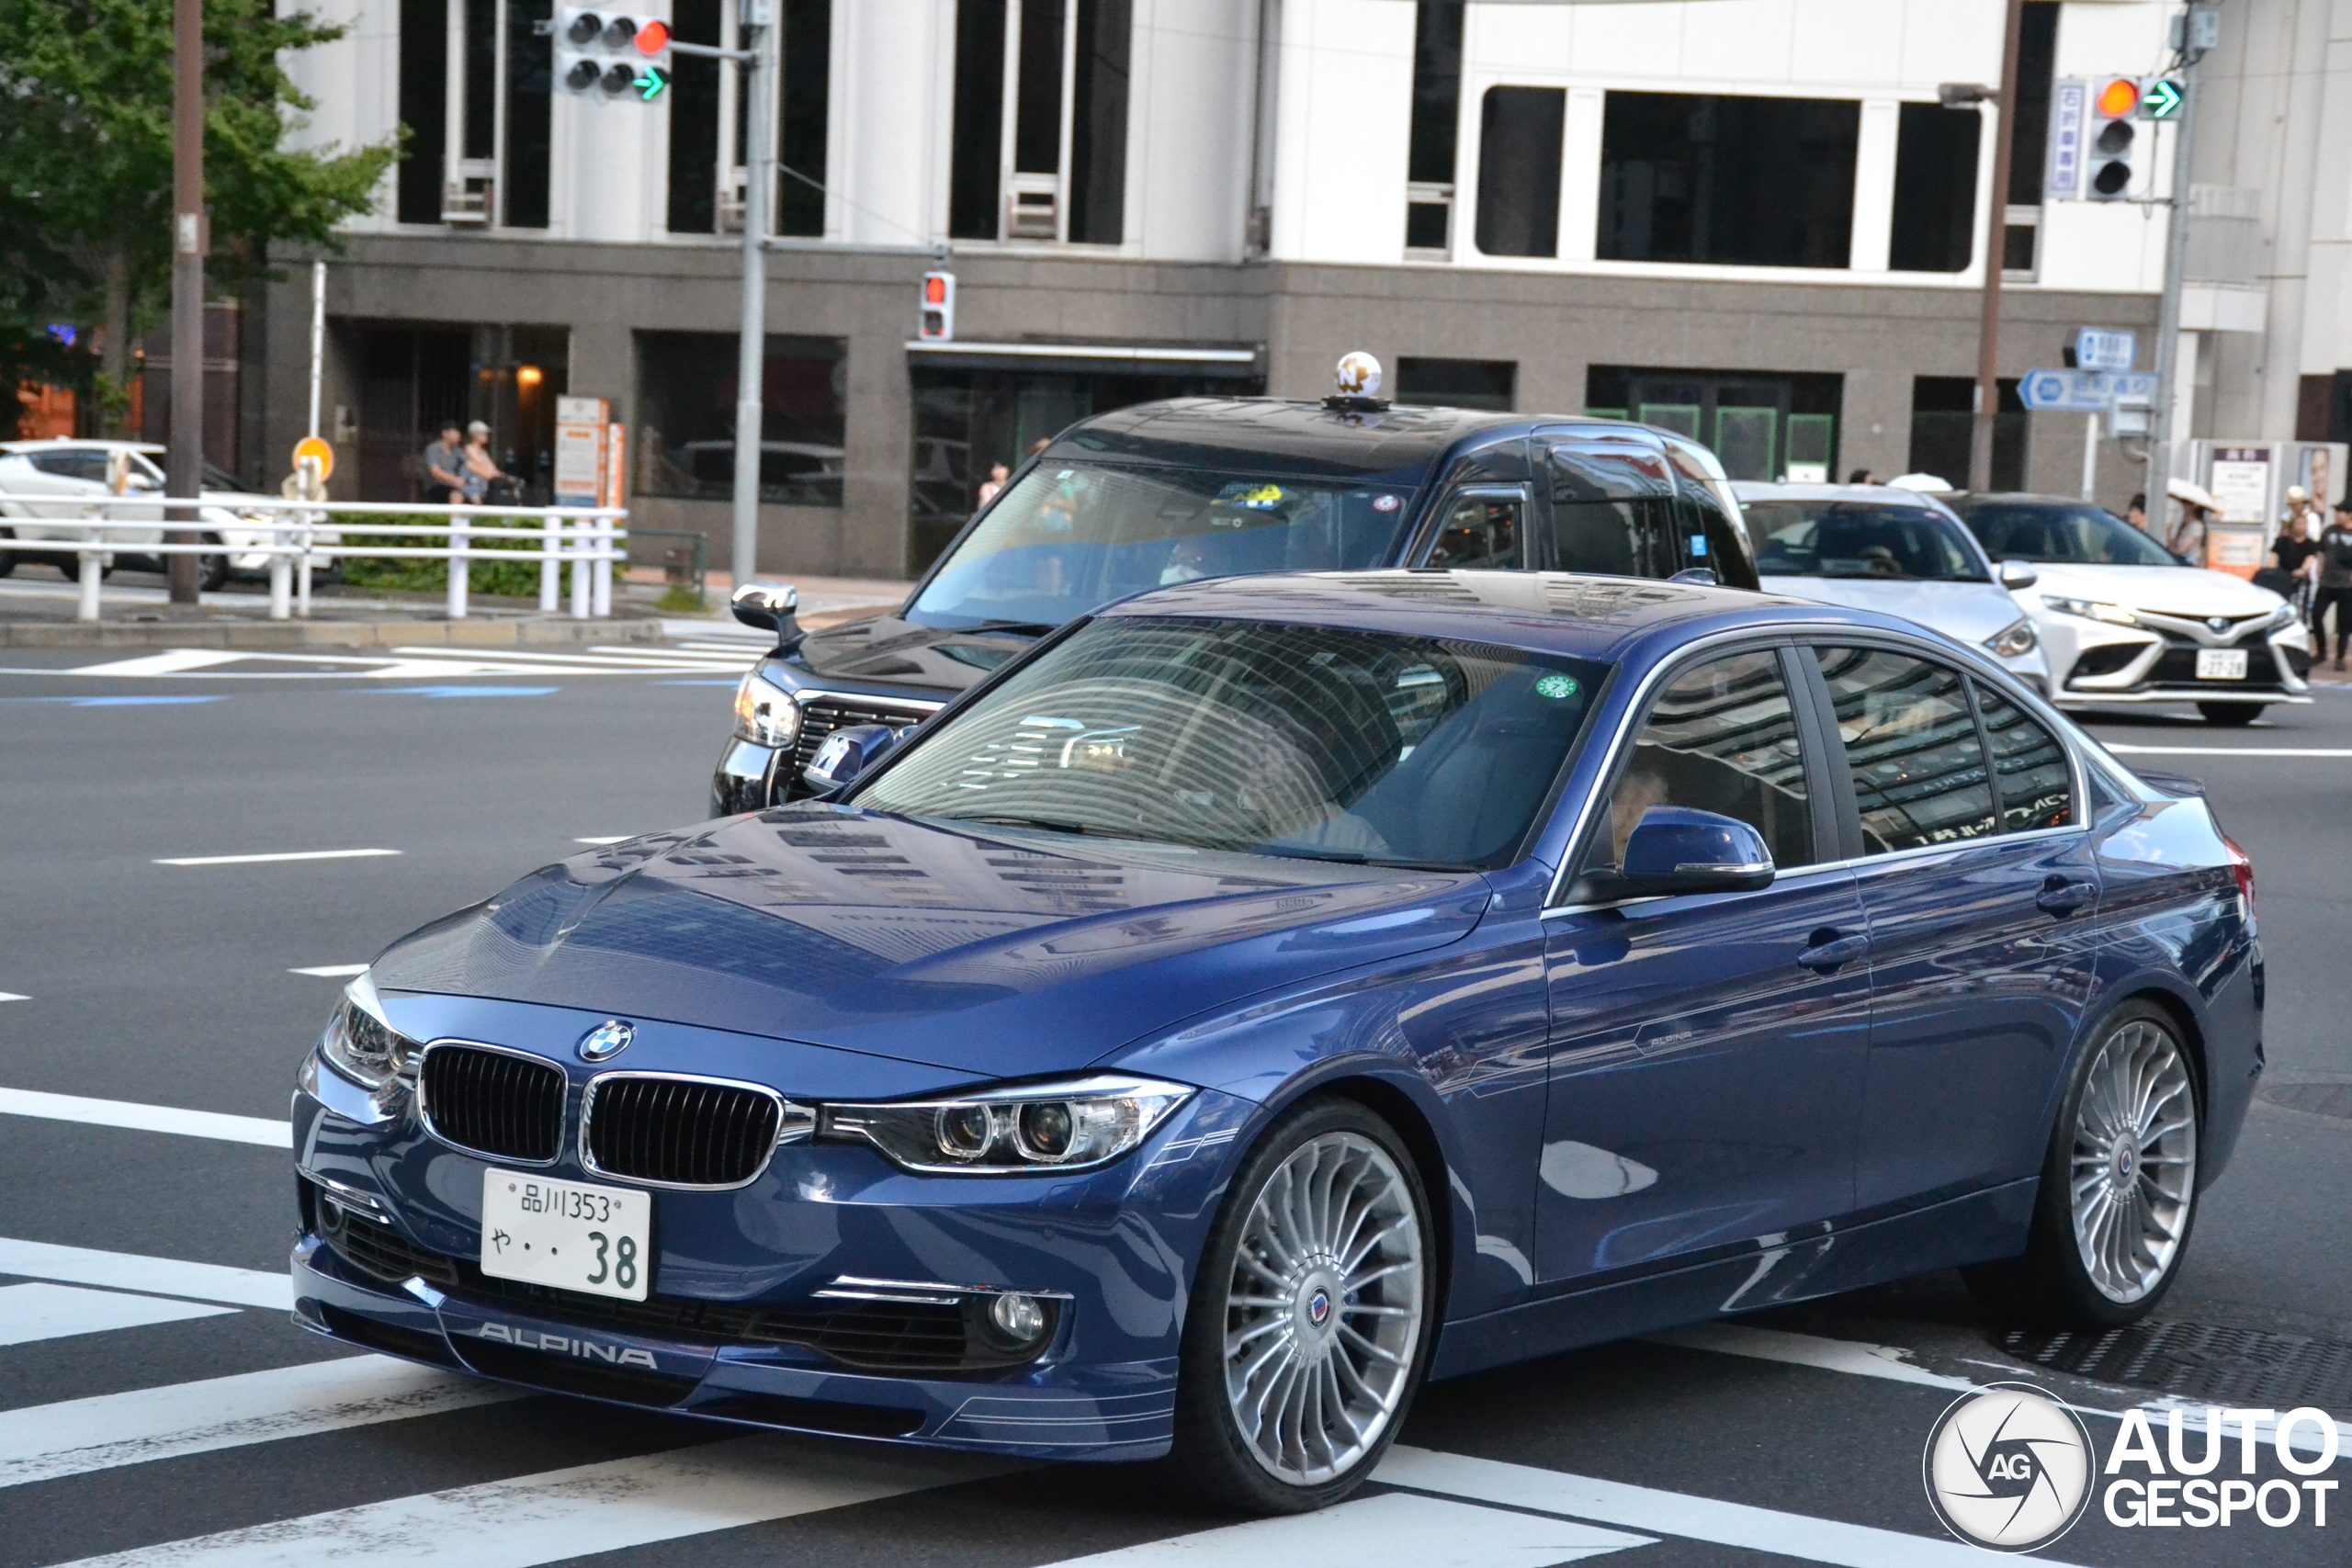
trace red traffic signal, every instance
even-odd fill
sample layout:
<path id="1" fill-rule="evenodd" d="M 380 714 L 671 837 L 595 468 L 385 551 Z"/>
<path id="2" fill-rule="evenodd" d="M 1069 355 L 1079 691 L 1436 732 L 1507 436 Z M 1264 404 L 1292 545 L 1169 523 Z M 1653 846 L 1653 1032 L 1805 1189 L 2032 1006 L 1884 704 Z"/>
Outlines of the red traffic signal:
<path id="1" fill-rule="evenodd" d="M 949 272 L 931 272 L 922 276 L 922 302 L 919 313 L 918 338 L 924 341 L 953 341 L 956 276 Z"/>
<path id="2" fill-rule="evenodd" d="M 670 45 L 670 29 L 668 24 L 657 19 L 643 22 L 638 28 L 634 36 L 634 46 L 639 52 L 649 57 L 660 54 Z"/>

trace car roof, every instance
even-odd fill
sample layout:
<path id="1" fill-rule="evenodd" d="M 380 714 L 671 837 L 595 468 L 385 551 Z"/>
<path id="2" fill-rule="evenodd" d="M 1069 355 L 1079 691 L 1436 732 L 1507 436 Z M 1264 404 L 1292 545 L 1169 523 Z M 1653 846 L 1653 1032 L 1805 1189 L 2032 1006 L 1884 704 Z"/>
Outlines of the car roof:
<path id="1" fill-rule="evenodd" d="M 162 444 L 114 439 L 53 436 L 42 438 L 0 442 L 0 453 L 19 454 L 62 448 L 81 447 L 107 450 L 122 448 L 148 455 L 161 455 L 168 449 Z"/>
<path id="2" fill-rule="evenodd" d="M 1934 511 L 1941 502 L 1940 496 L 1890 485 L 1775 483 L 1767 481 L 1739 480 L 1732 482 L 1733 494 L 1741 501 L 1842 501 L 1913 505 Z"/>
<path id="3" fill-rule="evenodd" d="M 1618 432 L 1644 427 L 1579 416 L 1501 412 L 1419 404 L 1339 407 L 1321 402 L 1259 398 L 1200 398 L 1138 404 L 1094 416 L 1063 432 L 1042 455 L 1040 461 L 1102 459 L 1406 485 L 1425 483 L 1452 451 L 1530 434 L 1538 427 L 1590 426 Z"/>
<path id="4" fill-rule="evenodd" d="M 1271 574 L 1211 580 L 1146 592 L 1099 611 L 1098 617 L 1171 615 L 1324 626 L 1487 642 L 1614 663 L 1653 640 L 1670 649 L 1713 630 L 1830 623 L 1917 634 L 1917 626 L 1895 617 L 1765 592 L 1646 579 L 1577 573 L 1430 569 L 1389 569 L 1362 571 Z"/>
<path id="5" fill-rule="evenodd" d="M 2078 498 L 2030 492 L 1978 492 L 1956 491 L 1942 499 L 1956 510 L 1962 505 L 1979 502 L 1993 502 L 2077 510 L 2087 508 L 2099 511 L 2108 511 L 2098 503 Z"/>

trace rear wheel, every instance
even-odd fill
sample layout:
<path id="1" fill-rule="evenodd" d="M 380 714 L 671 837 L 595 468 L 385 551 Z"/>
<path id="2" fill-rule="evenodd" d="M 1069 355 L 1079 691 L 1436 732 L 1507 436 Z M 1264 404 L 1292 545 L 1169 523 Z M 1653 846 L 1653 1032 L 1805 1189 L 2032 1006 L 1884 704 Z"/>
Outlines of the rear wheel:
<path id="1" fill-rule="evenodd" d="M 1256 1515 L 1305 1512 L 1337 1502 L 1363 1483 L 1396 1434 L 1427 1366 L 1436 1258 L 1429 1202 L 1412 1162 L 1387 1122 L 1355 1102 L 1333 1099 L 1311 1100 L 1278 1120 L 1242 1163 L 1199 1267 L 1182 1346 L 1174 1459 L 1188 1483 L 1217 1506 Z"/>
<path id="2" fill-rule="evenodd" d="M 2241 727 L 2252 724 L 2262 713 L 2266 705 L 2246 703 L 2200 703 L 2198 709 L 2207 722 L 2222 727 Z"/>
<path id="3" fill-rule="evenodd" d="M 17 552 L 0 547 L 0 578 L 6 578 L 13 573 L 18 562 L 19 558 Z M 12 527 L 0 526 L 0 540 L 14 540 L 16 536 Z"/>
<path id="4" fill-rule="evenodd" d="M 205 592 L 216 592 L 225 586 L 231 575 L 231 566 L 227 554 L 223 552 L 200 554 L 198 558 L 198 587 Z M 222 546 L 218 535 L 207 533 L 200 537 L 203 544 L 217 547 Z"/>
<path id="5" fill-rule="evenodd" d="M 2131 1002 L 2104 1021 L 2066 1098 L 2046 1156 L 2028 1251 L 2023 1259 L 1969 1271 L 1969 1282 L 1987 1303 L 2017 1322 L 2095 1332 L 2131 1324 L 2152 1311 L 2177 1278 L 2194 1219 L 2201 1133 L 2197 1090 L 2186 1048 L 2169 1014 L 2146 1002 Z"/>

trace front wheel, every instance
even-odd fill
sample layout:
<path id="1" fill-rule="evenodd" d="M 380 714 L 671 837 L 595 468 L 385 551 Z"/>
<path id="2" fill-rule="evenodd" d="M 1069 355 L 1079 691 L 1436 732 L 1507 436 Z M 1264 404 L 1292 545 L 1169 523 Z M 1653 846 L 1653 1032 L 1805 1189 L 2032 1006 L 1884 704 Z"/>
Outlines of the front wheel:
<path id="1" fill-rule="evenodd" d="M 2199 703 L 2199 710 L 2205 720 L 2213 725 L 2234 728 L 2250 725 L 2260 716 L 2266 705 L 2247 703 Z"/>
<path id="2" fill-rule="evenodd" d="M 1367 1478 L 1401 1425 L 1429 1359 L 1436 1250 L 1429 1201 L 1413 1163 L 1386 1122 L 1352 1101 L 1323 1098 L 1286 1112 L 1249 1154 L 1230 1187 L 1195 1280 L 1182 1347 L 1174 1458 L 1188 1483 L 1215 1505 L 1254 1515 L 1300 1513 L 1339 1502 Z"/>
<path id="3" fill-rule="evenodd" d="M 1969 1283 L 1997 1310 L 2027 1324 L 2096 1332 L 2121 1326 L 2147 1315 L 2168 1291 L 2178 1273 L 2194 1219 L 2201 1133 L 2197 1089 L 2186 1049 L 2168 1013 L 2146 1002 L 2130 1002 L 2104 1020 L 2066 1097 L 2044 1164 L 2028 1251 L 2023 1259 L 1969 1271 Z"/>
<path id="4" fill-rule="evenodd" d="M 19 558 L 17 552 L 0 547 L 0 578 L 9 577 L 16 570 Z M 0 540 L 14 540 L 17 536 L 12 527 L 0 526 Z"/>
<path id="5" fill-rule="evenodd" d="M 217 592 L 225 586 L 231 577 L 231 564 L 228 555 L 224 553 L 207 553 L 197 556 L 199 590 L 205 592 Z M 222 542 L 218 535 L 208 533 L 201 536 L 201 542 L 206 545 L 220 547 Z"/>

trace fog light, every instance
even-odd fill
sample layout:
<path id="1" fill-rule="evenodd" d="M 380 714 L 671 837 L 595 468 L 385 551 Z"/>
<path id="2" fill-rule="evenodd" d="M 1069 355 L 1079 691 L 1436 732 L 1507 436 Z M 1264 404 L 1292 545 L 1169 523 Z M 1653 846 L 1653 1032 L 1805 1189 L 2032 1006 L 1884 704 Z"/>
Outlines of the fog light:
<path id="1" fill-rule="evenodd" d="M 995 1326 L 1013 1341 L 1024 1344 L 1035 1341 L 1044 1333 L 1046 1314 L 1035 1297 L 1021 1293 L 1001 1293 L 992 1298 L 989 1310 L 990 1318 Z"/>

